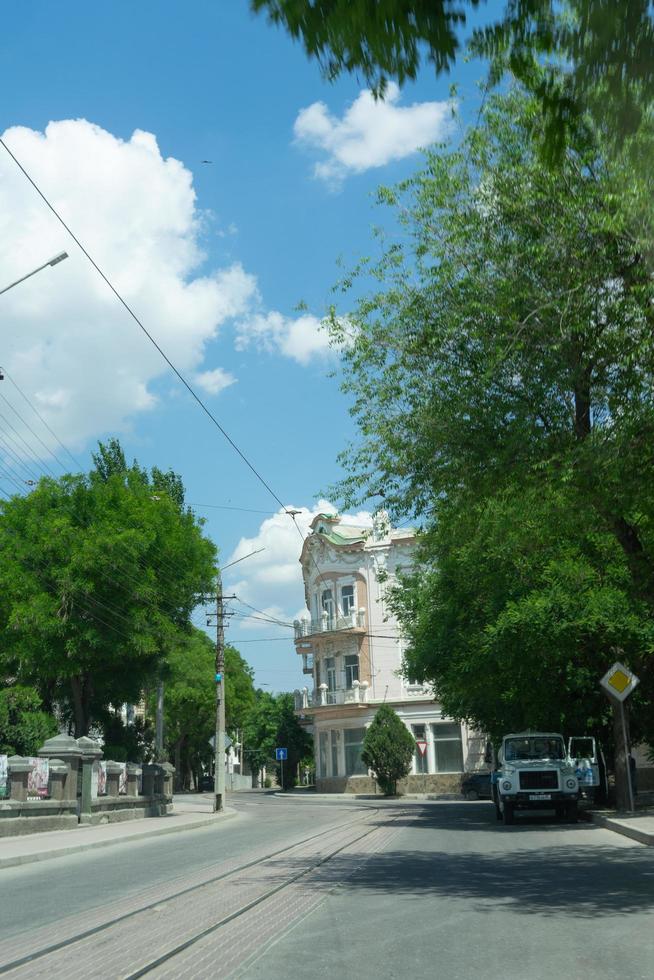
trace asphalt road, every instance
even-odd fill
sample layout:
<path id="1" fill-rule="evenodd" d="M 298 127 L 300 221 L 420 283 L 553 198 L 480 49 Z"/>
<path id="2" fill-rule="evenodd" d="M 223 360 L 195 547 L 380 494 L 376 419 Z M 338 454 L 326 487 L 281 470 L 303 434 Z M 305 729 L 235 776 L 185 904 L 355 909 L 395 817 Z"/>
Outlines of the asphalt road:
<path id="1" fill-rule="evenodd" d="M 157 950 L 191 937 L 200 927 L 230 913 L 225 925 L 151 972 L 154 977 L 240 977 L 259 980 L 315 977 L 324 973 L 335 978 L 424 978 L 501 980 L 650 980 L 654 975 L 654 850 L 588 824 L 562 825 L 545 818 L 529 818 L 507 828 L 496 822 L 492 805 L 484 803 L 368 803 L 275 798 L 264 794 L 234 794 L 230 800 L 240 814 L 220 827 L 165 836 L 0 872 L 0 934 L 17 949 L 27 949 L 36 930 L 55 938 L 73 929 L 77 915 L 108 919 L 148 889 L 150 896 L 184 887 L 209 867 L 240 863 L 333 827 L 345 828 L 235 876 L 161 904 L 74 947 L 8 973 L 8 977 L 70 976 L 70 963 L 77 961 L 80 976 L 131 976 L 97 957 L 97 950 L 124 948 L 125 961 L 138 963 L 144 936 L 161 935 Z M 229 912 L 249 905 L 244 915 Z"/>
<path id="2" fill-rule="evenodd" d="M 329 976 L 343 978 L 401 978 L 441 980 L 651 980 L 654 974 L 654 850 L 589 824 L 561 825 L 546 817 L 518 817 L 514 828 L 497 824 L 491 803 L 445 803 L 417 806 L 400 818 L 401 830 L 388 848 L 346 879 L 347 869 L 337 857 L 331 864 L 333 888 L 320 905 L 238 975 L 253 980 L 275 980 L 302 975 L 301 965 L 309 955 L 314 965 L 328 965 Z"/>

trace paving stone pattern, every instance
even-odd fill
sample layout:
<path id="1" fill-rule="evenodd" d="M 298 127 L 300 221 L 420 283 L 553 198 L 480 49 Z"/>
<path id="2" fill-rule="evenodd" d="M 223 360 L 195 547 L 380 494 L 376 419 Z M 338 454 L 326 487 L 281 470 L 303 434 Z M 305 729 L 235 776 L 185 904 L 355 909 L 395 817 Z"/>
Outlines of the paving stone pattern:
<path id="1" fill-rule="evenodd" d="M 104 978 L 129 977 L 154 960 L 257 899 L 344 847 L 351 851 L 350 864 L 353 869 L 362 857 L 383 844 L 389 831 L 389 824 L 398 816 L 373 811 L 320 833 L 315 839 L 291 846 L 278 856 L 266 857 L 270 850 L 249 853 L 248 858 L 258 860 L 253 867 L 236 871 L 243 859 L 211 866 L 197 874 L 167 883 L 68 921 L 17 937 L 0 946 L 0 965 L 110 921 L 114 924 L 93 935 L 2 974 L 7 977 L 40 978 Z M 256 954 L 263 944 L 322 899 L 328 879 L 327 864 L 275 894 L 260 905 L 207 936 L 150 975 L 175 976 L 226 976 L 241 963 Z M 219 874 L 229 875 L 218 881 L 207 880 Z M 191 887 L 194 889 L 176 897 L 175 892 Z M 130 917 L 118 922 L 114 920 L 131 913 Z M 258 924 L 251 928 L 250 917 Z M 370 835 L 359 842 L 362 833 Z"/>

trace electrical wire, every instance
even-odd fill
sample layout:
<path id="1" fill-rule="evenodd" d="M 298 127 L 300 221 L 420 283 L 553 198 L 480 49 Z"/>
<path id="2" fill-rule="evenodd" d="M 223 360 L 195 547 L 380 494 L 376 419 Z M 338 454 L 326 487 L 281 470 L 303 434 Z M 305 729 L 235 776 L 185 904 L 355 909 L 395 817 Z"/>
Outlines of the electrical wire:
<path id="1" fill-rule="evenodd" d="M 65 472 L 66 468 L 52 451 L 41 439 L 31 426 L 8 400 L 5 395 L 0 392 L 0 398 L 9 406 L 16 416 L 34 437 L 47 453 L 49 453 L 57 463 Z"/>
<path id="2" fill-rule="evenodd" d="M 99 266 L 85 247 L 8 146 L 0 136 L 0 143 L 51 212 L 64 228 L 118 300 L 202 410 L 260 482 L 286 513 L 286 507 L 267 481 L 230 436 L 200 396 L 170 358 Z"/>
<path id="3" fill-rule="evenodd" d="M 18 385 L 5 368 L 3 368 L 2 372 L 4 376 L 13 386 L 32 410 L 50 434 L 55 440 L 61 448 L 70 458 L 80 472 L 83 468 L 70 451 L 63 443 L 52 429 L 27 396 Z"/>

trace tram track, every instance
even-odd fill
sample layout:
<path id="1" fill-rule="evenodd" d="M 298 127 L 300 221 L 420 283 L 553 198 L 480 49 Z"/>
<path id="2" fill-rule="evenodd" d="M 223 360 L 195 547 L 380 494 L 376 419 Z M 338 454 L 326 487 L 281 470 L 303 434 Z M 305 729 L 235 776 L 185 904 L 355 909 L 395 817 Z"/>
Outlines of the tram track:
<path id="1" fill-rule="evenodd" d="M 45 944 L 40 948 L 0 964 L 0 974 L 28 975 L 23 968 L 47 966 L 48 960 L 68 951 L 74 956 L 75 947 L 114 928 L 131 924 L 130 920 L 155 912 L 220 883 L 238 883 L 239 876 L 281 858 L 291 858 L 293 852 L 340 834 L 346 837 L 314 860 L 308 856 L 300 857 L 307 864 L 298 871 L 287 876 L 281 881 L 195 932 L 179 943 L 130 972 L 107 974 L 113 976 L 119 975 L 131 980 L 146 975 L 177 956 L 210 934 L 217 931 L 308 875 L 346 849 L 358 843 L 378 829 L 377 823 L 353 837 L 348 831 L 371 820 L 381 812 L 377 807 L 366 807 L 366 812 L 360 816 L 344 821 L 273 850 L 198 882 L 184 887 L 90 926 L 57 941 Z M 55 970 L 50 976 L 59 975 Z"/>

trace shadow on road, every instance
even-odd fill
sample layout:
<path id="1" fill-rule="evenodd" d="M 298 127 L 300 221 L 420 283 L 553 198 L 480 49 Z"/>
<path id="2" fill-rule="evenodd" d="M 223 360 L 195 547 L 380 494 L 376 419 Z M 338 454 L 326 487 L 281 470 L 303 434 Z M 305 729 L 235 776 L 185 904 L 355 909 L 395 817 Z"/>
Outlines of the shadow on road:
<path id="1" fill-rule="evenodd" d="M 482 805 L 459 808 L 464 812 L 454 815 L 452 805 L 443 814 L 435 807 L 425 807 L 424 819 L 416 819 L 415 811 L 392 822 L 383 821 L 385 826 L 407 825 L 425 836 L 423 850 L 401 848 L 402 835 L 390 844 L 390 849 L 370 856 L 350 852 L 336 856 L 322 866 L 320 876 L 305 879 L 308 887 L 326 890 L 340 885 L 349 891 L 405 896 L 420 900 L 427 896 L 477 901 L 477 911 L 490 912 L 501 906 L 523 915 L 555 916 L 563 914 L 576 918 L 623 915 L 654 910 L 654 854 L 651 849 L 636 847 L 609 847 L 588 841 L 589 825 L 563 826 L 546 817 L 530 817 L 526 824 L 507 829 L 495 824 L 494 811 Z M 462 852 L 460 845 L 455 848 L 441 834 L 430 839 L 428 830 L 484 830 L 497 843 L 501 837 L 506 847 Z M 542 833 L 548 830 L 570 833 L 570 842 L 543 845 Z M 541 834 L 540 844 L 529 845 L 529 832 Z M 575 846 L 578 831 L 587 831 L 583 839 Z M 286 874 L 289 862 L 284 860 Z"/>

